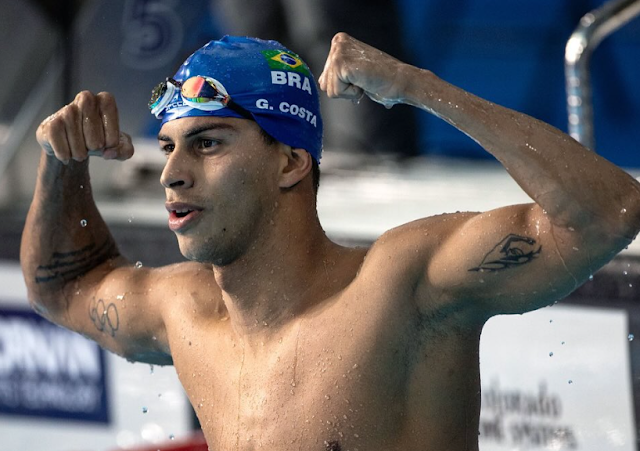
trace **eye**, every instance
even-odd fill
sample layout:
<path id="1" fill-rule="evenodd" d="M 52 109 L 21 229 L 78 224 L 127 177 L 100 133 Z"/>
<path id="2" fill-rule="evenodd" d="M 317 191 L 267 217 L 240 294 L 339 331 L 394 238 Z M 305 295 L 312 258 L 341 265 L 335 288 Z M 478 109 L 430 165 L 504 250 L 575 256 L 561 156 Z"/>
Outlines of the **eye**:
<path id="1" fill-rule="evenodd" d="M 160 147 L 160 148 L 163 153 L 167 156 L 175 149 L 175 145 L 173 144 L 166 144 Z"/>
<path id="2" fill-rule="evenodd" d="M 221 144 L 221 141 L 216 139 L 208 138 L 202 138 L 198 140 L 197 145 L 198 149 L 201 150 L 207 151 L 214 150 L 215 147 Z"/>

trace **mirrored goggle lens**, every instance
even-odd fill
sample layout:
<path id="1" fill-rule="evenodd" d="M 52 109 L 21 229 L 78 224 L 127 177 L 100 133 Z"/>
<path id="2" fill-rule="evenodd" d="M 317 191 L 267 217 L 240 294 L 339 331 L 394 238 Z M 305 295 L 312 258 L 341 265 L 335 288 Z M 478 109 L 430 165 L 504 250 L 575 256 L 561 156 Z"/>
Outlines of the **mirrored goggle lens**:
<path id="1" fill-rule="evenodd" d="M 159 119 L 163 111 L 171 101 L 175 93 L 179 83 L 171 78 L 169 78 L 158 85 L 153 89 L 151 98 L 149 102 L 149 107 L 152 113 Z"/>
<path id="2" fill-rule="evenodd" d="M 148 104 L 150 109 L 154 109 L 162 100 L 167 91 L 167 81 L 163 81 L 153 88 L 151 98 Z"/>
<path id="3" fill-rule="evenodd" d="M 223 105 L 226 105 L 228 98 L 225 92 L 221 92 L 221 89 L 217 87 L 215 81 L 201 76 L 197 76 L 188 79 L 182 84 L 181 93 L 185 99 L 191 102 L 200 103 L 219 102 Z"/>

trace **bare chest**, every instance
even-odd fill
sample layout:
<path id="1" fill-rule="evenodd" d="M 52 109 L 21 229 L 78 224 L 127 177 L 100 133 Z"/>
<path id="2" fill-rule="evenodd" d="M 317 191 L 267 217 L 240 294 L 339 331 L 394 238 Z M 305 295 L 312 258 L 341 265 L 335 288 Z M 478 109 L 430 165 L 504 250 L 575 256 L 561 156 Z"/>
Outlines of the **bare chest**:
<path id="1" fill-rule="evenodd" d="M 414 429 L 432 417 L 434 422 L 439 421 L 436 411 L 443 402 L 444 385 L 468 385 L 468 376 L 456 381 L 451 372 L 459 371 L 458 362 L 466 360 L 446 353 L 441 344 L 435 347 L 440 353 L 429 351 L 429 345 L 419 336 L 420 328 L 410 313 L 387 312 L 352 305 L 335 311 L 327 310 L 304 318 L 266 342 L 239 337 L 233 334 L 214 334 L 194 329 L 180 337 L 179 343 L 172 345 L 176 367 L 212 450 L 257 449 L 264 447 L 282 450 L 362 450 L 385 446 L 394 449 L 409 436 L 418 437 L 420 433 Z"/>

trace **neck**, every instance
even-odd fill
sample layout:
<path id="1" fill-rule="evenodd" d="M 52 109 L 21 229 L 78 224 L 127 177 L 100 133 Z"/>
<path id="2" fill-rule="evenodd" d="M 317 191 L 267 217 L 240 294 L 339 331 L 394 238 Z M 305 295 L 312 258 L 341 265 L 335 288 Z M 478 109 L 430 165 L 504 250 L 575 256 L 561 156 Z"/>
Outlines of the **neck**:
<path id="1" fill-rule="evenodd" d="M 266 232 L 250 251 L 234 262 L 223 267 L 213 266 L 217 283 L 221 287 L 225 304 L 230 316 L 231 323 L 238 333 L 244 336 L 254 336 L 264 341 L 275 334 L 317 301 L 323 299 L 323 292 L 329 286 L 326 266 L 333 267 L 339 255 L 345 249 L 328 240 L 315 215 L 312 221 L 297 220 L 277 221 L 271 232 Z"/>

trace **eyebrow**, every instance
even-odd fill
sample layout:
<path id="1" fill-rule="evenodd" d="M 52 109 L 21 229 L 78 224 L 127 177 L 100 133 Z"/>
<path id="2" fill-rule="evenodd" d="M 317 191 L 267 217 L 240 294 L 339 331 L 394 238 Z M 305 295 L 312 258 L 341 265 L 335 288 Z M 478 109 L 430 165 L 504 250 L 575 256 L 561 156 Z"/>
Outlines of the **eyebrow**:
<path id="1" fill-rule="evenodd" d="M 206 124 L 208 125 L 197 126 L 187 130 L 183 133 L 182 138 L 189 138 L 204 132 L 212 130 L 226 130 L 237 131 L 237 128 L 230 124 Z M 173 141 L 172 138 L 167 135 L 162 134 L 158 134 L 157 139 L 160 141 L 166 141 L 170 142 Z"/>

